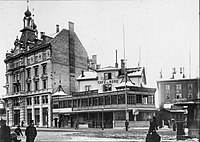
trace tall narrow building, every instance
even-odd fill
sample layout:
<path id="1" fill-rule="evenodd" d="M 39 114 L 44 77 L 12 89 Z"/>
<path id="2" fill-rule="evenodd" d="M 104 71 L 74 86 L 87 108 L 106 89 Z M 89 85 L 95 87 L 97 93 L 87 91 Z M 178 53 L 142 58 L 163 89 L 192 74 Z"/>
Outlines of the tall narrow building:
<path id="1" fill-rule="evenodd" d="M 88 65 L 88 55 L 85 49 L 74 31 L 74 23 L 69 22 L 69 30 L 65 29 L 59 30 L 59 25 L 56 25 L 56 33 L 51 36 L 47 36 L 43 31 L 39 39 L 38 35 L 38 31 L 32 15 L 28 8 L 24 14 L 23 23 L 23 29 L 19 31 L 22 33 L 20 38 L 17 37 L 14 43 L 14 48 L 8 53 L 6 53 L 6 58 L 4 61 L 6 65 L 6 84 L 5 86 L 6 90 L 6 94 L 3 98 L 6 103 L 6 114 L 7 124 L 10 126 L 21 124 L 22 122 L 27 126 L 32 118 L 37 126 L 41 126 L 52 127 L 52 95 L 59 86 L 60 84 L 67 95 L 78 90 L 78 85 L 75 79 L 80 75 L 82 70 L 86 70 Z"/>

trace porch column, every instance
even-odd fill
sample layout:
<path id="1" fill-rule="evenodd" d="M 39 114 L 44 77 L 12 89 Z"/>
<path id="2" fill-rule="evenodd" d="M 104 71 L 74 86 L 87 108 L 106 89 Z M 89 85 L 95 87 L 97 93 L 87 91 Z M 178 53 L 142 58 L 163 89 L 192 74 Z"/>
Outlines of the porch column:
<path id="1" fill-rule="evenodd" d="M 113 110 L 113 129 L 115 126 L 115 114 Z"/>

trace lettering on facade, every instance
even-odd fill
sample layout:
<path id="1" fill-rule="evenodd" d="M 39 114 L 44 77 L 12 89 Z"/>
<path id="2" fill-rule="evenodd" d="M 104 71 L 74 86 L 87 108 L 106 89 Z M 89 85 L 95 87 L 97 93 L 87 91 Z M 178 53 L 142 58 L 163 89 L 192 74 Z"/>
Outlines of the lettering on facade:
<path id="1" fill-rule="evenodd" d="M 99 79 L 98 84 L 109 84 L 118 83 L 118 80 L 100 80 Z"/>

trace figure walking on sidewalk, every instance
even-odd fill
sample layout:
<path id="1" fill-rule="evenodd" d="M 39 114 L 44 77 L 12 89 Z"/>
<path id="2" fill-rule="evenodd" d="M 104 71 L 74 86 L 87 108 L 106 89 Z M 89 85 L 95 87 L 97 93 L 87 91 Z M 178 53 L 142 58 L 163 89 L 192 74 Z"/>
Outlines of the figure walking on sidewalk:
<path id="1" fill-rule="evenodd" d="M 125 124 L 126 131 L 128 131 L 129 125 L 128 119 L 127 121 L 126 119 Z"/>

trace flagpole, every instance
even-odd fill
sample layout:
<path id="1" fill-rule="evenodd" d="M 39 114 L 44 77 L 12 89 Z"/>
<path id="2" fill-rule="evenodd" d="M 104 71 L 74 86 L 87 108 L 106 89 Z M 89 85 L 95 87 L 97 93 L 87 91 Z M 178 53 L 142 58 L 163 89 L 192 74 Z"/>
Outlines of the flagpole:
<path id="1" fill-rule="evenodd" d="M 127 104 L 127 85 L 126 87 L 127 78 L 126 63 L 126 58 L 125 54 L 126 56 L 125 51 L 125 33 L 124 24 L 124 20 L 123 23 L 123 42 L 124 56 L 124 75 L 125 79 L 124 77 L 125 81 L 125 110 L 126 120 L 129 121 L 128 107 Z"/>

